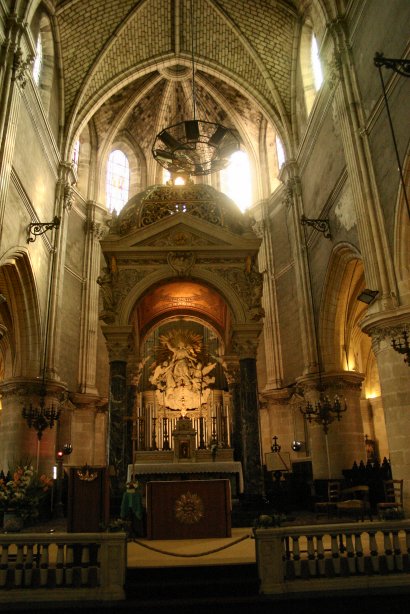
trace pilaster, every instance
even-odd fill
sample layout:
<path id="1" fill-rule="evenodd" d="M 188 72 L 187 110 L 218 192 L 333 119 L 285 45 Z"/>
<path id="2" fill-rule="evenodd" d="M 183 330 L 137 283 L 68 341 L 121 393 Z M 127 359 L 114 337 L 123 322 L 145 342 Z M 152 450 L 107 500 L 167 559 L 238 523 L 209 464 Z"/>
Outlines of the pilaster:
<path id="1" fill-rule="evenodd" d="M 104 235 L 107 228 L 104 222 L 105 212 L 102 206 L 93 201 L 89 201 L 87 208 L 88 215 L 85 225 L 85 253 L 83 275 L 85 281 L 82 294 L 81 315 L 81 321 L 79 369 L 79 389 L 80 393 L 98 395 L 96 378 L 97 335 L 99 323 L 99 315 L 98 311 L 99 303 L 99 287 L 97 281 L 99 275 L 101 255 L 100 240 Z"/>
<path id="2" fill-rule="evenodd" d="M 265 201 L 261 204 L 262 220 L 254 225 L 253 229 L 262 242 L 259 254 L 259 267 L 263 275 L 263 286 L 262 305 L 264 312 L 264 326 L 263 330 L 265 353 L 266 375 L 267 380 L 265 390 L 282 388 L 283 372 L 281 349 L 281 345 L 276 288 L 274 274 L 273 251 L 269 223 L 267 202 Z"/>

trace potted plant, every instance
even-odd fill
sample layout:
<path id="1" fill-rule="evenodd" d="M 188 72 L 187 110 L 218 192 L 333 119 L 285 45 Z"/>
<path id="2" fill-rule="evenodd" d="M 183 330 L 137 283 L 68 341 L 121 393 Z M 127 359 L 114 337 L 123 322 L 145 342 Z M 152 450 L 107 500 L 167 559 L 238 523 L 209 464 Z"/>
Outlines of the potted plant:
<path id="1" fill-rule="evenodd" d="M 28 465 L 21 465 L 16 467 L 13 473 L 0 473 L 0 510 L 4 513 L 3 526 L 4 530 L 9 531 L 19 531 L 23 526 L 25 521 L 34 519 L 38 517 L 40 504 L 52 484 L 52 479 L 44 475 L 39 476 L 33 469 L 33 467 Z"/>

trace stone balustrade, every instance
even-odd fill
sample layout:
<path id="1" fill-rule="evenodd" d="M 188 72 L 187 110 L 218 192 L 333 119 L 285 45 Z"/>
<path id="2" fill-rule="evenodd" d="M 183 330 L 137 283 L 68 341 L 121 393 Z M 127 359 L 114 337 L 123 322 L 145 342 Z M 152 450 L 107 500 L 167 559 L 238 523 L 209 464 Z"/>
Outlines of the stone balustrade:
<path id="1" fill-rule="evenodd" d="M 256 558 L 260 583 L 260 593 L 268 595 L 306 593 L 332 591 L 390 589 L 410 586 L 410 521 L 393 521 L 391 522 L 366 522 L 326 525 L 254 529 L 254 535 L 256 542 Z"/>
<path id="2" fill-rule="evenodd" d="M 124 588 L 126 565 L 126 534 L 122 533 L 40 534 L 18 533 L 0 534 L 0 604 L 8 602 L 52 601 L 120 600 L 125 598 Z"/>

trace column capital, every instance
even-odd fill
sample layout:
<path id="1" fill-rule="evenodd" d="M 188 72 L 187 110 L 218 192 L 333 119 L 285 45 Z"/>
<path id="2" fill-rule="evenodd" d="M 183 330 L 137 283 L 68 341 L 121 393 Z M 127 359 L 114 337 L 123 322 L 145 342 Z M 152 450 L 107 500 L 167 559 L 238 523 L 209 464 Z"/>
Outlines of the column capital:
<path id="1" fill-rule="evenodd" d="M 345 389 L 360 391 L 361 389 L 364 378 L 363 374 L 353 371 L 340 371 L 338 372 L 331 372 L 320 374 L 316 373 L 303 376 L 296 379 L 297 386 L 300 387 L 306 391 L 312 392 L 315 390 L 320 391 L 321 384 L 324 390 L 332 389 L 332 391 L 343 390 L 347 390 Z"/>
<path id="2" fill-rule="evenodd" d="M 247 326 L 233 330 L 231 346 L 232 350 L 238 358 L 239 360 L 247 358 L 256 358 L 259 336 L 263 327 L 262 323 L 256 323 L 260 325 L 258 326 L 249 327 Z"/>
<path id="3" fill-rule="evenodd" d="M 103 326 L 102 331 L 105 337 L 109 356 L 109 362 L 120 361 L 127 362 L 130 349 L 130 336 L 132 332 L 132 327 L 130 326 L 119 327 L 115 326 Z"/>
<path id="4" fill-rule="evenodd" d="M 228 385 L 228 386 L 232 386 L 240 384 L 240 368 L 239 361 L 237 356 L 223 356 L 222 359 L 222 366 Z"/>

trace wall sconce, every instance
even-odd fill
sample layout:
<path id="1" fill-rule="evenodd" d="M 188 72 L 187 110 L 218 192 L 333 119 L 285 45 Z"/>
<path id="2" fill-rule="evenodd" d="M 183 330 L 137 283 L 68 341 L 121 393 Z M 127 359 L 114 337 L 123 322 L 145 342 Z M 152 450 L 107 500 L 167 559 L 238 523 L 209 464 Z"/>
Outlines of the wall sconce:
<path id="1" fill-rule="evenodd" d="M 371 290 L 366 288 L 358 295 L 357 300 L 358 300 L 369 305 L 370 304 L 374 301 L 379 292 L 378 290 Z"/>
<path id="2" fill-rule="evenodd" d="M 406 329 L 404 329 L 401 334 L 403 336 L 391 339 L 391 344 L 394 350 L 401 354 L 405 354 L 404 362 L 410 367 L 410 347 L 409 342 L 408 333 Z"/>

